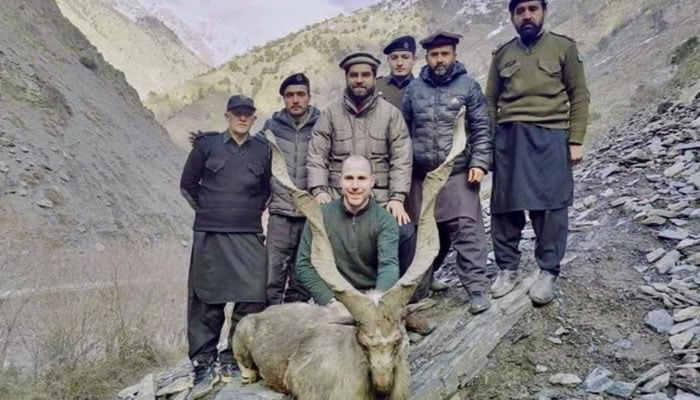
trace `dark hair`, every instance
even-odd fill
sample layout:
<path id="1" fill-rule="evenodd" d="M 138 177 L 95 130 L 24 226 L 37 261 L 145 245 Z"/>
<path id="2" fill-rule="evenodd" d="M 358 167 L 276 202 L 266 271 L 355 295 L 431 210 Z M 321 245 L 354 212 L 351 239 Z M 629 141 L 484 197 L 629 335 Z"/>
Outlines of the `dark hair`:
<path id="1" fill-rule="evenodd" d="M 532 0 L 510 0 L 509 5 L 509 10 L 512 16 L 518 4 L 529 1 L 534 1 Z M 542 7 L 545 11 L 547 8 L 547 0 L 538 0 L 542 3 Z"/>

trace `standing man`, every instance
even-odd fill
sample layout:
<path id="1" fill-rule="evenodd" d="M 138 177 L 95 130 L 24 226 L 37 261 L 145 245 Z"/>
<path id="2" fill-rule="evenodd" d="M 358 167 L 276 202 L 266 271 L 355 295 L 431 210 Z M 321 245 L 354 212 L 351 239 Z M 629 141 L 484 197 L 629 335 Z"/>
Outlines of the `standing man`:
<path id="1" fill-rule="evenodd" d="M 273 178 L 272 183 L 272 198 L 269 208 L 269 216 L 267 232 L 268 278 L 267 294 L 268 304 L 280 304 L 284 302 L 305 301 L 309 299 L 309 294 L 297 281 L 295 271 L 295 260 L 299 242 L 306 219 L 293 204 L 291 194 Z M 279 90 L 285 105 L 284 109 L 274 114 L 264 125 L 263 132 L 268 129 L 273 133 L 286 161 L 289 175 L 293 183 L 300 189 L 307 190 L 307 174 L 306 163 L 311 131 L 320 114 L 318 109 L 309 105 L 311 96 L 309 79 L 302 73 L 296 73 L 286 78 L 282 83 Z"/>
<path id="2" fill-rule="evenodd" d="M 214 370 L 220 333 L 224 322 L 224 307 L 226 302 L 235 302 L 232 320 L 231 336 L 235 330 L 236 323 L 245 315 L 264 310 L 266 303 L 265 293 L 267 280 L 266 256 L 262 234 L 261 217 L 270 193 L 271 164 L 270 151 L 264 140 L 251 136 L 249 132 L 256 118 L 253 100 L 240 94 L 229 98 L 225 115 L 229 128 L 217 135 L 203 135 L 194 140 L 193 146 L 184 168 L 180 184 L 182 193 L 195 211 L 193 246 L 188 281 L 188 336 L 189 356 L 194 367 L 194 386 L 189 396 L 194 399 L 201 398 L 211 391 L 214 385 L 220 378 L 225 382 L 231 381 L 234 367 L 234 359 L 229 340 L 227 349 L 218 354 L 221 376 Z"/>
<path id="3" fill-rule="evenodd" d="M 395 39 L 384 48 L 383 52 L 387 57 L 390 68 L 390 75 L 386 77 L 381 77 L 377 79 L 377 89 L 383 98 L 401 110 L 403 96 L 408 85 L 414 78 L 412 72 L 416 59 L 415 55 L 416 47 L 415 39 L 411 36 L 403 36 Z"/>
<path id="4" fill-rule="evenodd" d="M 574 40 L 542 29 L 548 9 L 546 0 L 510 0 L 509 7 L 512 22 L 519 36 L 498 48 L 494 51 L 489 74 L 486 94 L 490 113 L 497 126 L 494 141 L 494 174 L 491 200 L 492 222 L 492 234 L 496 261 L 501 270 L 491 290 L 494 297 L 500 297 L 510 292 L 516 284 L 521 253 L 518 248 L 527 210 L 536 234 L 535 257 L 540 270 L 539 276 L 528 292 L 532 300 L 537 305 L 548 304 L 554 297 L 554 285 L 567 244 L 568 222 L 568 208 L 573 203 L 573 186 L 572 165 L 580 161 L 583 153 L 582 145 L 587 126 L 589 95 L 585 80 L 582 60 Z"/>
<path id="5" fill-rule="evenodd" d="M 469 76 L 463 64 L 456 60 L 456 46 L 459 42 L 460 35 L 444 32 L 439 32 L 419 42 L 426 50 L 426 65 L 421 69 L 420 77 L 412 81 L 404 95 L 402 109 L 412 137 L 414 161 L 412 193 L 410 203 L 413 215 L 417 215 L 420 208 L 420 197 L 424 176 L 443 162 L 451 148 L 455 120 L 462 107 L 467 108 L 466 125 L 469 133 L 467 150 L 455 160 L 452 174 L 437 197 L 435 213 L 440 237 L 440 250 L 433 264 L 433 271 L 439 268 L 451 246 L 457 251 L 457 273 L 462 284 L 470 295 L 470 312 L 481 313 L 490 307 L 486 269 L 487 255 L 485 231 L 479 197 L 480 184 L 488 169 L 492 158 L 491 127 L 485 100 L 479 84 Z"/>
<path id="6" fill-rule="evenodd" d="M 323 111 L 313 129 L 307 161 L 309 189 L 319 203 L 324 204 L 340 197 L 342 191 L 341 182 L 341 163 L 352 154 L 363 156 L 369 160 L 375 175 L 375 182 L 372 193 L 376 202 L 387 210 L 397 221 L 400 227 L 399 249 L 401 273 L 405 271 L 412 261 L 415 244 L 415 229 L 404 207 L 404 202 L 409 192 L 411 183 L 412 154 L 411 143 L 406 125 L 400 111 L 378 95 L 375 90 L 376 72 L 381 62 L 368 53 L 359 52 L 348 55 L 340 63 L 340 67 L 345 70 L 346 86 L 342 98 L 332 103 Z"/>

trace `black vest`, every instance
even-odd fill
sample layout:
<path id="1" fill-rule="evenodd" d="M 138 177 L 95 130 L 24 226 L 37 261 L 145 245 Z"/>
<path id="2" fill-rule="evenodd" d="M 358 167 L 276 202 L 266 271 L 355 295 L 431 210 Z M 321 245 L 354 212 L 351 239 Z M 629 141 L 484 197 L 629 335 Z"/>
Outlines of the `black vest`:
<path id="1" fill-rule="evenodd" d="M 240 148 L 230 137 L 227 131 L 223 133 L 202 138 L 196 145 L 201 146 L 205 156 L 204 169 L 197 198 L 198 205 L 193 230 L 198 231 L 236 233 L 262 233 L 261 217 L 270 193 L 270 152 L 267 143 L 252 135 Z"/>

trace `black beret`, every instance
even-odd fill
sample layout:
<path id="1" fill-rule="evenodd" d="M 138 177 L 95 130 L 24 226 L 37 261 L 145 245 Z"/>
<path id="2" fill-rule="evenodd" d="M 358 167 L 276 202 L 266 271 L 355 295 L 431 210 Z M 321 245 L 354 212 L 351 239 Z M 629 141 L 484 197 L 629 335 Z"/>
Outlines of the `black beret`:
<path id="1" fill-rule="evenodd" d="M 420 41 L 420 43 L 424 49 L 428 49 L 441 46 L 447 45 L 451 45 L 456 46 L 459 42 L 462 36 L 458 34 L 442 31 L 440 31 Z"/>
<path id="2" fill-rule="evenodd" d="M 509 3 L 509 9 L 510 13 L 513 13 L 518 4 L 529 1 L 533 1 L 531 0 L 510 0 Z M 547 0 L 540 0 L 544 9 L 547 5 Z"/>
<path id="3" fill-rule="evenodd" d="M 388 55 L 395 51 L 409 51 L 415 54 L 416 48 L 416 43 L 415 39 L 411 36 L 403 36 L 395 39 L 390 43 L 383 49 L 383 54 Z"/>
<path id="4" fill-rule="evenodd" d="M 253 110 L 256 110 L 253 99 L 242 95 L 234 95 L 228 100 L 227 107 L 227 111 L 232 109 L 245 107 L 250 108 Z"/>
<path id="5" fill-rule="evenodd" d="M 310 90 L 310 82 L 308 78 L 302 73 L 295 73 L 286 78 L 281 84 L 279 91 L 279 95 L 284 95 L 284 92 L 287 86 L 292 85 L 305 85 Z"/>
<path id="6" fill-rule="evenodd" d="M 365 52 L 357 52 L 349 55 L 344 58 L 339 64 L 340 68 L 346 69 L 355 64 L 362 64 L 360 63 L 368 64 L 377 69 L 382 62 L 370 54 Z"/>

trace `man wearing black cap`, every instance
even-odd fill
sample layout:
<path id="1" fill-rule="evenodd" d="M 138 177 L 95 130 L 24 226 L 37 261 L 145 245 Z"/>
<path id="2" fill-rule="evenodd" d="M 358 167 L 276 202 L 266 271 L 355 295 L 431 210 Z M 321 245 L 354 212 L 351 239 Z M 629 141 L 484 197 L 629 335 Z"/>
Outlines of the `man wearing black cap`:
<path id="1" fill-rule="evenodd" d="M 268 260 L 268 277 L 267 294 L 268 304 L 280 304 L 284 302 L 305 301 L 311 297 L 296 278 L 295 259 L 305 220 L 304 216 L 293 204 L 291 194 L 273 178 L 272 183 L 272 194 L 269 210 L 266 245 Z M 302 73 L 295 73 L 286 78 L 278 89 L 286 107 L 266 121 L 261 133 L 269 130 L 273 133 L 280 148 L 285 157 L 290 178 L 298 188 L 307 190 L 307 177 L 306 162 L 311 131 L 320 114 L 319 110 L 309 104 L 311 96 L 309 79 Z"/>
<path id="2" fill-rule="evenodd" d="M 411 36 L 403 36 L 395 39 L 384 48 L 383 52 L 387 57 L 390 68 L 390 75 L 386 77 L 381 77 L 377 79 L 377 89 L 385 99 L 395 106 L 400 109 L 402 105 L 402 99 L 406 88 L 410 82 L 414 78 L 412 72 L 416 60 L 415 56 L 416 46 L 415 39 Z"/>
<path id="3" fill-rule="evenodd" d="M 488 297 L 488 280 L 486 276 L 486 240 L 479 194 L 480 183 L 489 168 L 492 150 L 491 139 L 491 125 L 485 100 L 479 85 L 474 79 L 468 76 L 465 68 L 456 58 L 456 49 L 460 36 L 446 32 L 439 32 L 419 42 L 427 50 L 426 59 L 427 65 L 421 70 L 420 77 L 410 83 L 403 98 L 402 111 L 411 132 L 413 147 L 413 183 L 409 202 L 411 213 L 415 215 L 420 208 L 420 197 L 424 175 L 439 165 L 445 158 L 451 147 L 455 119 L 463 106 L 467 109 L 468 148 L 462 156 L 456 157 L 452 174 L 438 196 L 435 212 L 440 238 L 440 251 L 433 264 L 433 270 L 439 268 L 451 245 L 457 251 L 457 273 L 462 284 L 470 294 L 471 313 L 479 313 L 491 307 Z"/>
<path id="4" fill-rule="evenodd" d="M 341 99 L 330 104 L 322 113 L 313 129 L 307 162 L 309 190 L 320 203 L 324 204 L 341 197 L 341 168 L 343 161 L 351 155 L 360 155 L 370 160 L 375 176 L 375 183 L 372 193 L 377 203 L 387 209 L 399 223 L 399 261 L 401 273 L 409 266 L 413 256 L 415 243 L 415 229 L 404 207 L 404 202 L 410 190 L 412 162 L 411 143 L 406 125 L 400 110 L 379 96 L 375 90 L 376 72 L 381 62 L 369 53 L 360 52 L 348 55 L 340 63 L 340 67 L 345 70 L 346 88 Z"/>
<path id="5" fill-rule="evenodd" d="M 568 208 L 573 202 L 573 182 L 572 165 L 580 161 L 582 154 L 582 145 L 586 129 L 590 96 L 586 85 L 583 64 L 575 42 L 569 38 L 543 29 L 547 8 L 546 0 L 509 0 L 509 12 L 518 36 L 494 51 L 487 86 L 486 95 L 490 113 L 496 127 L 494 141 L 494 171 L 491 201 L 492 233 L 496 262 L 501 269 L 491 289 L 494 297 L 504 296 L 516 286 L 520 257 L 519 244 L 527 210 L 536 235 L 535 258 L 540 270 L 538 278 L 528 293 L 535 304 L 544 305 L 554 299 L 554 286 L 567 245 L 568 223 Z"/>
<path id="6" fill-rule="evenodd" d="M 193 146 L 184 168 L 180 184 L 182 193 L 195 211 L 193 242 L 188 281 L 188 337 L 189 355 L 194 367 L 194 386 L 190 395 L 194 399 L 205 396 L 220 378 L 225 382 L 232 380 L 234 361 L 229 339 L 228 348 L 219 353 L 220 375 L 214 370 L 220 333 L 224 322 L 224 307 L 227 302 L 235 302 L 232 320 L 231 336 L 237 322 L 245 315 L 264 310 L 266 302 L 267 271 L 262 233 L 261 218 L 270 193 L 270 151 L 264 140 L 251 136 L 249 132 L 255 120 L 255 107 L 252 99 L 236 94 L 229 99 L 225 116 L 229 126 L 227 130 L 215 135 L 203 135 L 194 140 Z"/>

